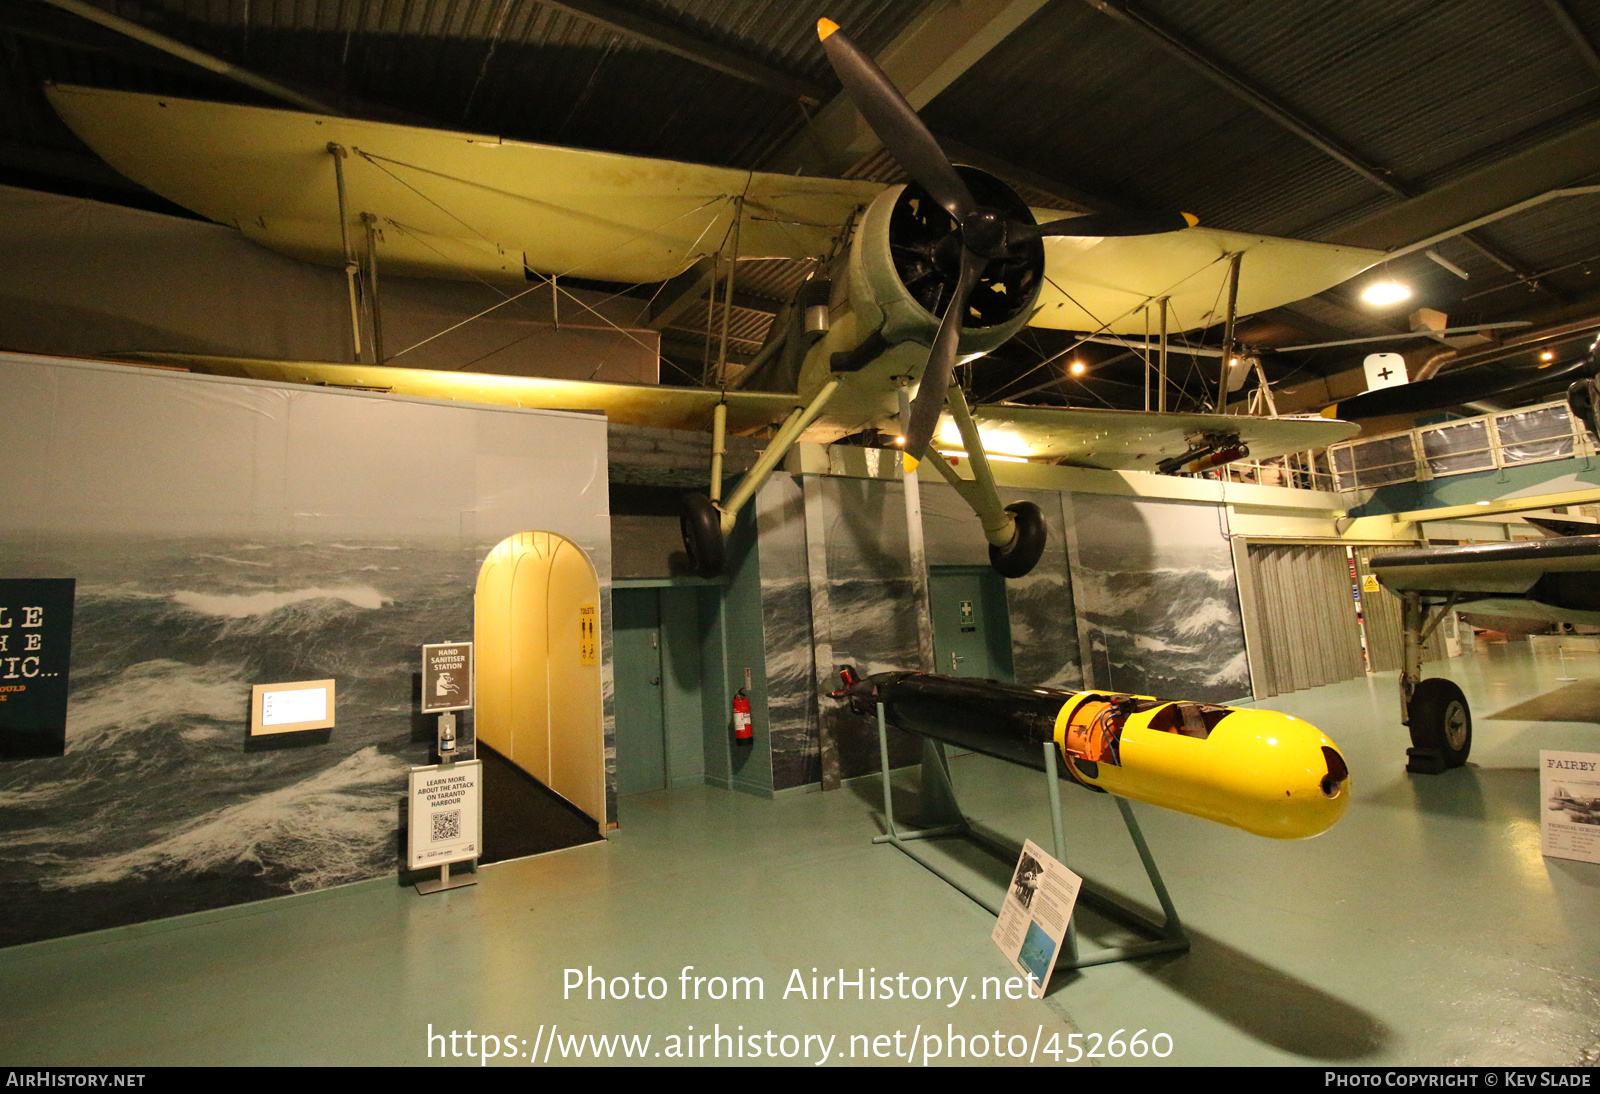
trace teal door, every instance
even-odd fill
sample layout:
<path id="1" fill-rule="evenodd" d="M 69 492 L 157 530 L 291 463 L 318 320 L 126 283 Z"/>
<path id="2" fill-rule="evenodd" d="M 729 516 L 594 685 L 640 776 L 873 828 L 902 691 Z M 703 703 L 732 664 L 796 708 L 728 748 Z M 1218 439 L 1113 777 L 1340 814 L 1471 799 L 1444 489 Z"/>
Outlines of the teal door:
<path id="1" fill-rule="evenodd" d="M 930 567 L 930 598 L 934 632 L 936 672 L 952 676 L 1010 681 L 1014 677 L 1004 579 L 986 567 Z"/>
<path id="2" fill-rule="evenodd" d="M 665 727 L 662 688 L 661 624 L 658 592 L 655 588 L 614 590 L 612 602 L 615 697 L 615 739 L 618 794 L 630 794 L 662 789 L 666 786 Z"/>

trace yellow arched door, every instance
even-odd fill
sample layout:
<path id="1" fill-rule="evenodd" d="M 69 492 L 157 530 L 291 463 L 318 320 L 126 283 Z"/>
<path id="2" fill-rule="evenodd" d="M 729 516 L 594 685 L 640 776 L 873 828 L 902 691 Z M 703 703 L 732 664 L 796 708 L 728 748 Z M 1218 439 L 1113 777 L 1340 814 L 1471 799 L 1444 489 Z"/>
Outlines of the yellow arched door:
<path id="1" fill-rule="evenodd" d="M 580 548 L 557 534 L 526 531 L 505 539 L 491 551 L 480 569 L 475 599 L 477 672 L 477 737 L 602 824 L 606 824 L 599 623 L 599 588 L 594 569 Z"/>

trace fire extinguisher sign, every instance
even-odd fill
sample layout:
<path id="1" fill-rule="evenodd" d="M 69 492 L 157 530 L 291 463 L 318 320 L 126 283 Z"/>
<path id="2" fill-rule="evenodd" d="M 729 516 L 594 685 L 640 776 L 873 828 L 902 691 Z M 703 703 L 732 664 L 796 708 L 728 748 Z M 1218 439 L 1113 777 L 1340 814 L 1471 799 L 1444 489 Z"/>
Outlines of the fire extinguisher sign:
<path id="1" fill-rule="evenodd" d="M 422 645 L 422 665 L 421 712 L 425 714 L 470 709 L 473 705 L 473 644 L 469 642 L 429 644 Z"/>

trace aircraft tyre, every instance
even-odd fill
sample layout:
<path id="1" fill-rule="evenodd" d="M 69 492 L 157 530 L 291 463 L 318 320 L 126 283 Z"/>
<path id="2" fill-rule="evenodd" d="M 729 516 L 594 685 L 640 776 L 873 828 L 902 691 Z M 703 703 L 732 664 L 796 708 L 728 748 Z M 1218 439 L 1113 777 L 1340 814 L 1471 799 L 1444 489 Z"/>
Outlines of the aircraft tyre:
<path id="1" fill-rule="evenodd" d="M 1467 702 L 1460 688 L 1452 680 L 1432 678 L 1418 682 L 1409 704 L 1411 737 L 1416 748 L 1436 750 L 1446 767 L 1460 767 L 1467 760 L 1471 746 L 1471 717 Z"/>
<path id="2" fill-rule="evenodd" d="M 721 574 L 725 560 L 724 542 L 721 531 L 721 513 L 706 495 L 692 493 L 683 495 L 680 505 L 680 529 L 685 549 L 692 569 L 699 577 L 708 578 Z"/>
<path id="3" fill-rule="evenodd" d="M 1042 513 L 1034 502 L 1022 501 L 1007 506 L 1006 510 L 1015 520 L 1016 530 L 1011 542 L 1003 548 L 990 545 L 989 551 L 992 568 L 1006 578 L 1019 578 L 1029 573 L 1041 558 L 1047 539 Z"/>

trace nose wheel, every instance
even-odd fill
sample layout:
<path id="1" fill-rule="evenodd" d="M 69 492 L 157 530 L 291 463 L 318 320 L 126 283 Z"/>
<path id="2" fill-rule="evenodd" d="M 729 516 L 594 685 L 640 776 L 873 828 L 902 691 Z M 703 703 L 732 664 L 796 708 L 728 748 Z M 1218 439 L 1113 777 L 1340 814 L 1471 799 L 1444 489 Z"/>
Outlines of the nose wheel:
<path id="1" fill-rule="evenodd" d="M 1415 749 L 1435 752 L 1444 768 L 1461 766 L 1467 761 L 1471 746 L 1471 718 L 1468 704 L 1460 688 L 1452 681 L 1440 678 L 1421 680 L 1416 686 L 1409 703 L 1410 731 Z"/>

